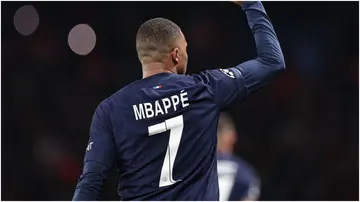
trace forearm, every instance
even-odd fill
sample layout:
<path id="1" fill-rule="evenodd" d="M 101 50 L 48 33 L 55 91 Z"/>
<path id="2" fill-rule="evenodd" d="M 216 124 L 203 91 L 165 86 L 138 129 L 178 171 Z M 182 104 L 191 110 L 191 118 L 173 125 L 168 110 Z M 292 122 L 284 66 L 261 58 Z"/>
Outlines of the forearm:
<path id="1" fill-rule="evenodd" d="M 103 164 L 92 161 L 89 161 L 84 164 L 83 174 L 82 174 L 76 187 L 76 189 L 72 200 L 75 201 L 91 201 L 100 200 L 100 196 L 102 191 L 103 185 L 106 179 L 107 179 L 109 168 Z"/>
<path id="2" fill-rule="evenodd" d="M 273 27 L 269 19 L 261 2 L 243 2 L 241 5 L 247 17 L 248 23 L 253 33 L 256 45 L 257 53 L 257 57 L 253 60 L 248 61 L 237 66 L 239 70 L 244 78 L 248 92 L 254 91 L 259 88 L 266 83 L 269 79 L 273 77 L 279 72 L 285 68 L 284 57 L 280 45 Z"/>
<path id="3" fill-rule="evenodd" d="M 242 2 L 242 8 L 245 13 L 247 17 L 248 24 L 252 31 L 254 36 L 258 57 L 263 59 L 276 60 L 273 62 L 283 62 L 284 59 L 281 48 L 274 29 L 271 23 L 261 2 L 258 1 L 254 2 Z"/>

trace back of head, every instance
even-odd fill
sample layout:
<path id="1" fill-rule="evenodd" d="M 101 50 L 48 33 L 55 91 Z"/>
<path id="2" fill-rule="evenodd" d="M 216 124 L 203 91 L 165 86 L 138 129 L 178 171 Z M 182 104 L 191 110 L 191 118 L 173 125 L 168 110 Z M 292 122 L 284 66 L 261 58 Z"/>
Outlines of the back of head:
<path id="1" fill-rule="evenodd" d="M 231 117 L 227 114 L 223 112 L 220 115 L 218 126 L 218 135 L 220 136 L 228 131 L 236 131 L 236 129 L 233 121 Z"/>
<path id="2" fill-rule="evenodd" d="M 147 21 L 142 24 L 138 30 L 136 38 L 136 47 L 139 59 L 143 64 L 154 62 L 162 62 L 163 58 L 174 49 L 176 44 L 176 40 L 181 36 L 181 30 L 178 25 L 171 21 L 167 19 L 161 18 L 155 18 Z"/>

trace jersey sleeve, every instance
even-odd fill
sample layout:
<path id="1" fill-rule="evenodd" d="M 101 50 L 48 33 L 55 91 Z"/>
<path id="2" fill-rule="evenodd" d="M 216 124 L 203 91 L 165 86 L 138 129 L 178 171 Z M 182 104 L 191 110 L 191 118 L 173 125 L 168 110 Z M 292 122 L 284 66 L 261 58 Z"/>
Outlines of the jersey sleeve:
<path id="1" fill-rule="evenodd" d="M 97 108 L 94 114 L 90 128 L 90 135 L 88 144 L 85 155 L 84 162 L 92 161 L 103 164 L 108 167 L 112 167 L 114 163 L 115 155 L 115 145 L 110 125 L 109 115 L 109 111 L 107 103 L 103 101 Z"/>
<path id="2" fill-rule="evenodd" d="M 193 75 L 193 77 L 197 82 L 201 82 L 206 86 L 211 96 L 221 109 L 225 108 L 231 105 L 235 102 L 242 100 L 248 93 L 245 83 L 245 81 L 241 73 L 238 69 L 234 68 L 229 68 L 227 69 L 223 69 L 207 70 L 196 75 Z"/>
<path id="3" fill-rule="evenodd" d="M 109 110 L 107 104 L 103 102 L 103 103 L 99 105 L 94 114 L 90 129 L 90 134 L 89 143 L 86 149 L 86 153 L 85 154 L 83 172 L 77 184 L 75 192 L 72 200 L 77 201 L 92 201 L 99 200 L 101 195 L 104 183 L 108 176 L 110 170 L 113 166 L 115 161 L 115 146 L 111 130 L 109 118 Z"/>

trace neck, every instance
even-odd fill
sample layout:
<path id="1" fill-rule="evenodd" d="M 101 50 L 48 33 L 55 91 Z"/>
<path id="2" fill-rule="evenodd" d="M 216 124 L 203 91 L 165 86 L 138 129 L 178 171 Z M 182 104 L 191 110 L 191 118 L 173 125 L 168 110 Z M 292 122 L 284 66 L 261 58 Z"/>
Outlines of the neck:
<path id="1" fill-rule="evenodd" d="M 217 150 L 222 153 L 227 154 L 232 154 L 233 152 L 233 147 L 224 145 L 218 144 L 218 146 Z"/>
<path id="2" fill-rule="evenodd" d="M 154 75 L 157 74 L 166 72 L 169 73 L 177 73 L 176 68 L 171 68 L 167 67 L 164 63 L 156 62 L 152 63 L 150 63 L 142 66 L 143 76 L 143 78 L 149 77 Z"/>

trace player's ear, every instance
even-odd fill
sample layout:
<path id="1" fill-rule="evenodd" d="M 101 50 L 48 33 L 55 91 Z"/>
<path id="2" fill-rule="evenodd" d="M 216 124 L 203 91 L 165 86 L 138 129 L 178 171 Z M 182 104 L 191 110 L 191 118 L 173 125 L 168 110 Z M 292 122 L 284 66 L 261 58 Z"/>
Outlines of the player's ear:
<path id="1" fill-rule="evenodd" d="M 174 48 L 172 52 L 171 51 L 171 56 L 174 63 L 176 66 L 179 62 L 179 49 L 178 48 Z"/>

